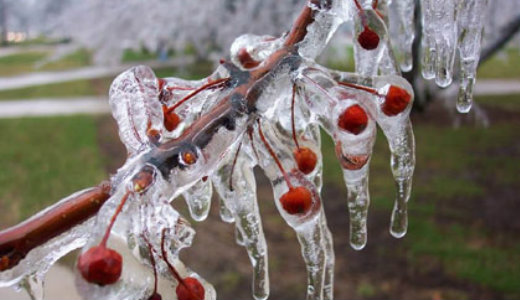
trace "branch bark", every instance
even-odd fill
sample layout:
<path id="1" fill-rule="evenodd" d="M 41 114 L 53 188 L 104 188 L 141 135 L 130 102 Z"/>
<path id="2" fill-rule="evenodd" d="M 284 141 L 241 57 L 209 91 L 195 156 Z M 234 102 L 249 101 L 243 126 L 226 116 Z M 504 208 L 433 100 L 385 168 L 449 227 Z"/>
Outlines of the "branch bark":
<path id="1" fill-rule="evenodd" d="M 481 51 L 480 61 L 479 62 L 479 66 L 485 61 L 491 57 L 508 43 L 520 30 L 520 14 L 515 17 L 511 19 L 508 23 L 499 30 L 499 34 L 497 38 L 489 45 Z"/>
<path id="2" fill-rule="evenodd" d="M 46 211 L 34 216 L 27 220 L 17 225 L 0 232 L 0 271 L 4 271 L 13 267 L 33 249 L 41 245 L 71 228 L 85 221 L 97 213 L 99 209 L 110 196 L 110 184 L 103 181 L 100 185 L 85 191 L 52 207 Z"/>
<path id="3" fill-rule="evenodd" d="M 203 149 L 212 138 L 221 126 L 229 126 L 230 120 L 234 120 L 237 109 L 233 99 L 237 94 L 245 103 L 241 103 L 241 107 L 247 106 L 246 113 L 253 114 L 255 110 L 255 105 L 262 93 L 262 87 L 265 80 L 269 80 L 267 74 L 285 62 L 291 63 L 293 61 L 284 59 L 292 55 L 297 48 L 297 44 L 303 40 L 307 34 L 307 26 L 314 22 L 314 16 L 319 12 L 305 5 L 286 38 L 284 46 L 269 57 L 259 66 L 249 71 L 241 71 L 231 64 L 227 64 L 233 76 L 230 81 L 235 82 L 234 89 L 207 113 L 196 120 L 187 128 L 179 138 L 164 143 L 151 150 L 147 163 L 155 165 L 166 178 L 172 169 L 178 166 L 175 162 L 176 157 L 187 147 L 198 147 Z M 103 183 L 98 186 L 52 207 L 42 214 L 33 217 L 15 226 L 0 232 L 0 272 L 13 267 L 33 249 L 88 219 L 96 214 L 103 204 L 110 196 L 110 184 Z M 331 0 L 312 0 L 308 2 L 317 7 L 330 6 Z M 146 170 L 142 170 L 135 176 L 137 177 Z"/>

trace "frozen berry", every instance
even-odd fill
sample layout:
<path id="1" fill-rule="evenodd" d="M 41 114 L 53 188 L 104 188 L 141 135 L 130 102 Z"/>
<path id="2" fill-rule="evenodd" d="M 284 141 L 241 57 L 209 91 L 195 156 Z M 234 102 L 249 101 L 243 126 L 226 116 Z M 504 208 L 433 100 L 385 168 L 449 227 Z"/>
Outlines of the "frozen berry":
<path id="1" fill-rule="evenodd" d="M 197 156 L 191 151 L 186 151 L 181 154 L 182 159 L 185 164 L 190 165 L 194 164 L 197 160 Z"/>
<path id="2" fill-rule="evenodd" d="M 346 155 L 342 153 L 342 146 L 341 142 L 338 142 L 335 147 L 335 149 L 336 155 L 342 167 L 343 168 L 349 170 L 358 170 L 360 169 L 367 163 L 370 156 L 368 155 Z"/>
<path id="3" fill-rule="evenodd" d="M 367 127 L 368 119 L 367 113 L 365 111 L 360 105 L 356 104 L 349 107 L 339 116 L 338 121 L 338 127 L 355 135 L 359 134 Z"/>
<path id="4" fill-rule="evenodd" d="M 307 174 L 311 173 L 315 168 L 317 161 L 317 156 L 310 148 L 306 147 L 301 147 L 294 150 L 293 154 L 295 158 L 298 168 L 302 173 Z"/>
<path id="5" fill-rule="evenodd" d="M 411 100 L 411 95 L 404 89 L 397 86 L 391 85 L 388 91 L 382 106 L 382 110 L 386 115 L 390 116 L 394 116 L 405 110 Z"/>
<path id="6" fill-rule="evenodd" d="M 169 131 L 173 131 L 177 127 L 180 122 L 181 121 L 179 116 L 173 111 L 169 111 L 165 104 L 164 106 L 163 104 L 164 123 L 164 127 Z"/>
<path id="7" fill-rule="evenodd" d="M 115 283 L 120 277 L 122 269 L 122 258 L 119 253 L 102 245 L 91 247 L 87 252 L 80 255 L 78 261 L 77 266 L 83 278 L 88 282 L 97 284 L 102 286 Z"/>
<path id="8" fill-rule="evenodd" d="M 280 202 L 285 211 L 290 214 L 303 214 L 308 212 L 311 207 L 312 203 L 312 196 L 309 190 L 302 186 L 297 187 L 293 187 L 289 189 L 289 191 L 282 195 L 280 199 Z"/>
<path id="9" fill-rule="evenodd" d="M 372 50 L 377 48 L 379 43 L 380 38 L 379 38 L 378 34 L 366 26 L 365 26 L 364 30 L 360 33 L 357 39 L 362 48 L 366 50 Z"/>
<path id="10" fill-rule="evenodd" d="M 204 288 L 197 278 L 189 277 L 183 280 L 183 283 L 178 283 L 176 290 L 177 300 L 203 300 L 205 296 L 205 292 Z"/>
<path id="11" fill-rule="evenodd" d="M 259 62 L 254 60 L 245 48 L 241 48 L 238 53 L 238 59 L 242 66 L 247 69 L 253 68 L 259 65 L 261 63 Z"/>

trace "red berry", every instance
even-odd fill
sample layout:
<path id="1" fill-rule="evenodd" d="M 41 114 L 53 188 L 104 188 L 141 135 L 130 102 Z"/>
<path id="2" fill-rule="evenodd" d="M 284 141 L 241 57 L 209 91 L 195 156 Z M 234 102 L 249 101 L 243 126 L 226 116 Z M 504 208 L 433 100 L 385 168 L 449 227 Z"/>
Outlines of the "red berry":
<path id="1" fill-rule="evenodd" d="M 115 283 L 120 277 L 122 269 L 122 258 L 119 253 L 102 245 L 91 247 L 86 253 L 80 254 L 77 266 L 83 278 L 88 282 L 97 284 L 102 286 Z"/>
<path id="2" fill-rule="evenodd" d="M 358 41 L 362 48 L 366 49 L 367 50 L 372 50 L 378 47 L 379 41 L 380 39 L 376 32 L 375 32 L 366 26 L 365 26 L 363 31 L 359 34 L 358 39 Z"/>
<path id="3" fill-rule="evenodd" d="M 338 121 L 338 127 L 355 135 L 359 134 L 367 127 L 368 119 L 367 113 L 365 111 L 360 105 L 356 104 L 345 109 L 343 113 L 339 116 Z"/>
<path id="4" fill-rule="evenodd" d="M 180 283 L 177 286 L 176 290 L 177 300 L 203 300 L 205 296 L 205 291 L 202 285 L 197 279 L 192 277 L 188 277 L 183 280 L 184 284 Z"/>
<path id="5" fill-rule="evenodd" d="M 155 293 L 151 295 L 148 299 L 149 300 L 162 300 L 162 296 L 158 293 Z"/>
<path id="6" fill-rule="evenodd" d="M 411 95 L 404 89 L 397 86 L 391 85 L 388 91 L 384 102 L 382 106 L 382 110 L 386 115 L 390 116 L 394 116 L 405 110 L 411 100 Z"/>
<path id="7" fill-rule="evenodd" d="M 302 173 L 307 174 L 311 173 L 314 169 L 316 165 L 317 161 L 317 156 L 310 148 L 306 147 L 301 147 L 294 150 L 293 154 L 295 158 L 298 168 Z"/>
<path id="8" fill-rule="evenodd" d="M 190 165 L 194 164 L 197 160 L 197 156 L 193 152 L 189 151 L 186 151 L 181 154 L 181 155 L 184 162 L 185 163 L 188 165 Z"/>
<path id="9" fill-rule="evenodd" d="M 180 118 L 176 113 L 172 111 L 168 111 L 168 109 L 164 104 L 163 106 L 164 122 L 164 126 L 168 131 L 172 131 L 177 127 L 180 122 Z"/>
<path id="10" fill-rule="evenodd" d="M 296 214 L 303 214 L 308 212 L 311 207 L 312 203 L 312 196 L 309 190 L 302 186 L 290 188 L 289 191 L 282 195 L 280 199 L 280 202 L 285 211 L 291 215 Z"/>
<path id="11" fill-rule="evenodd" d="M 342 146 L 341 142 L 338 142 L 335 147 L 336 156 L 337 156 L 342 167 L 343 168 L 349 170 L 358 170 L 362 168 L 368 161 L 369 157 L 369 155 L 344 155 L 342 152 Z"/>
<path id="12" fill-rule="evenodd" d="M 244 68 L 248 69 L 253 68 L 259 65 L 261 63 L 259 62 L 254 60 L 245 48 L 241 48 L 238 53 L 238 59 Z"/>

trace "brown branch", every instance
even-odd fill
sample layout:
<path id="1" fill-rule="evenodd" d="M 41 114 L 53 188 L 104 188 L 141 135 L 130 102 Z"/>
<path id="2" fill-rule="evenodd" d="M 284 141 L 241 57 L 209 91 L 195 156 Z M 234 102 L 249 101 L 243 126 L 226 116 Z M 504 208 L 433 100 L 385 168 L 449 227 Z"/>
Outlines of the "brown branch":
<path id="1" fill-rule="evenodd" d="M 520 30 L 520 15 L 518 15 L 511 19 L 508 23 L 498 30 L 499 34 L 490 45 L 483 49 L 482 50 L 480 55 L 479 66 L 485 61 L 491 57 L 508 43 Z"/>
<path id="2" fill-rule="evenodd" d="M 282 65 L 292 63 L 296 61 L 287 58 L 293 56 L 298 45 L 307 35 L 307 26 L 313 23 L 315 14 L 319 13 L 306 5 L 296 20 L 287 36 L 282 48 L 275 52 L 263 62 L 260 66 L 249 72 L 237 70 L 234 65 L 228 64 L 232 74 L 229 87 L 222 91 L 226 92 L 232 88 L 226 96 L 208 112 L 193 122 L 182 134 L 179 138 L 172 140 L 153 148 L 149 153 L 147 163 L 154 165 L 167 177 L 172 169 L 177 167 L 175 160 L 186 147 L 198 147 L 203 150 L 221 126 L 233 126 L 229 124 L 236 118 L 238 107 L 231 99 L 237 96 L 244 100 L 240 105 L 248 107 L 246 113 L 250 114 L 255 111 L 256 102 L 262 94 L 262 87 L 272 79 L 268 74 Z M 104 183 L 52 208 L 45 213 L 32 218 L 18 225 L 0 232 L 0 271 L 11 268 L 26 256 L 28 252 L 44 243 L 95 215 L 102 205 L 110 196 L 110 186 Z M 312 4 L 320 6 L 317 0 L 309 0 Z M 142 169 L 136 176 L 147 170 Z"/>
<path id="3" fill-rule="evenodd" d="M 0 271 L 12 268 L 22 259 L 26 256 L 28 252 L 55 237 L 95 215 L 104 202 L 110 197 L 110 184 L 107 182 L 102 182 L 101 184 L 59 204 L 42 214 L 33 217 L 13 227 L 7 229 L 0 232 Z"/>

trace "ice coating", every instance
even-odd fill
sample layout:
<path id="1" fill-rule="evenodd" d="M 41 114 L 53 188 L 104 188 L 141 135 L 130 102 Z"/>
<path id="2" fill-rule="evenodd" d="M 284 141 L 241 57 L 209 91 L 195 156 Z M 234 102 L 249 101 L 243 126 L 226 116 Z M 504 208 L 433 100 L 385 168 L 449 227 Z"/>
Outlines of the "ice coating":
<path id="1" fill-rule="evenodd" d="M 255 299 L 266 299 L 269 294 L 268 259 L 267 247 L 263 231 L 256 195 L 256 184 L 253 172 L 253 168 L 256 164 L 256 158 L 249 156 L 251 146 L 249 142 L 244 142 L 229 153 L 223 164 L 215 173 L 212 178 L 215 187 L 223 202 L 228 209 L 235 223 L 237 242 L 246 248 L 253 268 L 252 289 L 252 294 Z"/>
<path id="2" fill-rule="evenodd" d="M 457 42 L 456 5 L 456 1 L 452 0 L 424 0 L 420 3 L 423 10 L 422 22 L 423 26 L 423 75 L 426 79 L 435 78 L 435 82 L 441 87 L 445 87 L 451 84 L 452 80 L 454 59 Z"/>
<path id="3" fill-rule="evenodd" d="M 179 260 L 179 251 L 190 246 L 195 232 L 184 218 L 169 204 L 181 194 L 185 199 L 193 220 L 202 221 L 208 216 L 213 187 L 220 196 L 220 215 L 225 222 L 234 223 L 237 243 L 245 247 L 253 266 L 252 294 L 255 299 L 265 299 L 269 296 L 268 255 L 258 205 L 253 168 L 260 167 L 270 180 L 277 208 L 282 218 L 296 232 L 308 273 L 307 299 L 333 299 L 334 267 L 333 239 L 327 223 L 320 195 L 323 172 L 320 135 L 321 128 L 332 137 L 347 189 L 346 199 L 350 220 L 350 244 L 355 249 L 362 249 L 367 241 L 367 219 L 370 200 L 368 185 L 370 159 L 378 125 L 383 130 L 391 150 L 391 168 L 397 190 L 390 228 L 392 236 L 403 237 L 407 229 L 407 203 L 410 197 L 415 159 L 414 138 L 409 115 L 413 101 L 411 86 L 400 75 L 399 67 L 405 71 L 411 68 L 411 44 L 414 38 L 414 1 L 360 1 L 358 6 L 354 0 L 311 0 L 303 8 L 290 31 L 278 37 L 247 34 L 236 39 L 230 50 L 230 59 L 221 61 L 213 74 L 199 80 L 185 80 L 177 78 L 157 78 L 149 67 L 140 66 L 130 69 L 116 78 L 110 89 L 110 106 L 129 156 L 126 162 L 111 179 L 110 197 L 94 217 L 35 248 L 10 269 L 3 270 L 8 254 L 1 253 L 0 286 L 19 284 L 29 290 L 33 298 L 43 298 L 41 285 L 44 274 L 52 263 L 71 250 L 84 246 L 83 253 L 106 240 L 106 246 L 115 249 L 123 258 L 123 273 L 115 284 L 101 287 L 87 282 L 78 274 L 77 285 L 84 298 L 122 299 L 147 298 L 153 293 L 153 257 L 165 293 L 173 295 L 181 280 L 170 271 L 172 265 L 181 278 L 194 277 L 204 287 L 206 300 L 217 298 L 213 287 Z M 423 40 L 423 75 L 444 87 L 451 82 L 454 57 L 457 48 L 461 58 L 461 93 L 458 108 L 463 111 L 469 110 L 483 26 L 478 12 L 485 8 L 486 0 L 471 0 L 458 4 L 453 0 L 422 0 Z M 313 60 L 319 55 L 342 22 L 353 22 L 356 73 L 334 71 L 319 65 Z M 301 149 L 312 153 L 305 170 L 297 160 Z"/>
<path id="4" fill-rule="evenodd" d="M 212 186 L 211 181 L 207 178 L 203 178 L 183 193 L 183 197 L 184 197 L 190 211 L 190 215 L 194 220 L 198 221 L 202 221 L 206 219 L 209 213 L 211 203 L 212 193 Z"/>
<path id="5" fill-rule="evenodd" d="M 348 191 L 347 198 L 350 220 L 350 244 L 354 249 L 359 250 L 365 246 L 367 241 L 367 218 L 370 199 L 368 188 L 369 162 L 375 140 L 376 129 L 374 121 L 369 120 L 366 128 L 360 134 L 353 134 L 340 129 L 336 129 L 336 153 L 341 164 L 345 183 Z M 359 104 L 351 99 L 343 99 L 339 98 L 343 101 L 339 106 L 337 111 L 342 112 L 341 108 Z"/>
<path id="6" fill-rule="evenodd" d="M 354 13 L 354 32 L 353 34 L 355 38 L 354 47 L 354 52 L 356 72 L 364 76 L 373 76 L 377 75 L 379 67 L 384 55 L 385 49 L 389 48 L 388 32 L 383 20 L 379 16 L 373 9 L 363 9 L 365 10 Z M 376 48 L 368 50 L 363 48 L 359 43 L 360 36 L 366 29 L 367 27 L 374 32 L 379 37 L 379 42 Z"/>
<path id="7" fill-rule="evenodd" d="M 403 111 L 394 116 L 389 116 L 382 110 L 383 104 L 378 104 L 377 122 L 383 131 L 387 139 L 391 153 L 391 160 L 390 164 L 397 190 L 397 194 L 391 219 L 390 231 L 393 236 L 399 238 L 405 236 L 407 229 L 407 203 L 410 197 L 413 173 L 415 166 L 415 144 L 413 131 L 409 117 L 413 99 L 413 91 L 408 83 L 400 77 L 394 76 L 382 76 L 375 79 L 374 86 L 379 89 L 380 94 L 387 94 L 391 86 L 396 86 L 405 90 L 410 95 L 410 101 Z"/>
<path id="8" fill-rule="evenodd" d="M 487 1 L 483 0 L 458 1 L 452 0 L 421 0 L 422 38 L 421 42 L 422 68 L 422 74 L 425 79 L 435 79 L 436 84 L 441 87 L 448 87 L 453 81 L 453 67 L 457 50 L 459 54 L 460 68 L 460 81 L 459 94 L 456 103 L 457 111 L 465 113 L 471 109 L 472 95 L 481 48 L 481 41 L 485 19 L 483 15 L 487 9 Z M 398 1 L 403 3 L 408 1 Z"/>
<path id="9" fill-rule="evenodd" d="M 81 247 L 85 244 L 91 227 L 93 226 L 93 219 L 91 218 L 84 222 L 75 226 L 68 231 L 57 236 L 40 246 L 29 252 L 17 265 L 10 269 L 0 272 L 0 286 L 18 286 L 27 290 L 32 299 L 41 299 L 43 296 L 43 281 L 45 274 L 56 261 L 71 251 Z M 30 220 L 46 214 L 54 208 L 62 205 L 78 195 L 79 195 L 91 189 L 86 189 L 69 196 L 31 218 Z"/>
<path id="10" fill-rule="evenodd" d="M 111 85 L 109 101 L 112 111 L 113 116 L 116 120 L 118 124 L 120 137 L 126 147 L 129 154 L 132 155 L 140 152 L 148 141 L 148 130 L 162 127 L 163 117 L 159 101 L 156 100 L 159 93 L 156 77 L 151 69 L 145 66 L 138 66 L 127 71 L 118 76 Z"/>
<path id="11" fill-rule="evenodd" d="M 488 0 L 470 0 L 461 2 L 458 14 L 459 40 L 458 48 L 460 56 L 460 80 L 459 93 L 456 105 L 458 111 L 462 113 L 467 113 L 471 109 L 473 88 L 476 80 L 476 71 L 478 66 L 479 60 L 484 20 L 480 14 L 486 9 Z"/>
<path id="12" fill-rule="evenodd" d="M 389 18 L 390 22 L 389 30 L 396 55 L 396 59 L 399 63 L 401 70 L 407 72 L 411 70 L 413 66 L 412 46 L 415 36 L 414 16 L 415 4 L 416 0 L 401 0 L 399 1 L 392 1 L 390 8 L 391 17 Z"/>

